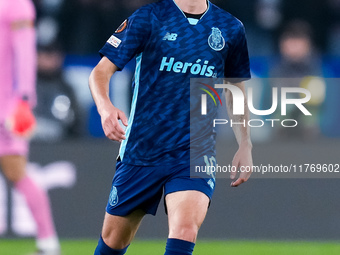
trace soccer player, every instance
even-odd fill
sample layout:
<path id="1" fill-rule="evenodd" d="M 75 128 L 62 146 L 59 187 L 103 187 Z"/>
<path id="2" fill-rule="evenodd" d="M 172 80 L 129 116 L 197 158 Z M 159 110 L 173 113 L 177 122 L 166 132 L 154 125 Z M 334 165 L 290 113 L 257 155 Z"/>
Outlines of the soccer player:
<path id="1" fill-rule="evenodd" d="M 1 83 L 0 90 L 0 165 L 3 173 L 6 177 L 25 198 L 37 226 L 37 242 L 38 254 L 45 255 L 54 255 L 59 254 L 59 243 L 53 223 L 47 194 L 35 184 L 31 178 L 27 175 L 25 170 L 28 151 L 28 141 L 26 137 L 31 132 L 34 125 L 34 117 L 31 112 L 31 108 L 36 104 L 35 87 L 36 65 L 36 54 L 34 22 L 35 16 L 34 6 L 30 0 L 1 0 L 0 5 L 0 79 Z M 5 124 L 11 121 L 11 127 Z"/>
<path id="2" fill-rule="evenodd" d="M 109 139 L 121 142 L 119 154 L 100 239 L 94 255 L 120 255 L 125 253 L 137 230 L 145 214 L 155 214 L 164 189 L 165 202 L 169 225 L 169 232 L 165 255 L 192 255 L 198 231 L 206 215 L 215 185 L 215 180 L 212 175 L 205 178 L 190 178 L 190 160 L 205 162 L 214 162 L 215 151 L 214 147 L 215 135 L 206 122 L 201 125 L 203 132 L 199 146 L 190 141 L 190 78 L 225 77 L 234 81 L 233 85 L 238 87 L 244 92 L 243 81 L 250 78 L 249 61 L 244 28 L 241 22 L 228 13 L 206 0 L 163 0 L 141 7 L 119 27 L 100 51 L 102 58 L 90 75 L 89 83 L 92 94 L 102 121 L 104 132 Z M 112 104 L 108 95 L 110 78 L 115 72 L 120 70 L 135 56 L 137 62 L 133 86 L 134 90 L 131 110 L 129 118 Z M 252 166 L 252 145 L 250 140 L 249 129 L 246 125 L 235 125 L 234 131 L 239 147 L 233 161 L 233 166 Z M 233 116 L 232 91 L 226 90 L 227 107 L 233 120 L 238 122 L 247 121 L 248 114 Z M 237 179 L 230 186 L 236 187 L 249 179 L 251 172 L 241 172 Z M 125 131 L 119 124 L 119 119 L 127 127 Z M 190 149 L 195 151 L 196 158 L 192 159 Z M 231 178 L 235 178 L 237 173 L 232 171 Z"/>

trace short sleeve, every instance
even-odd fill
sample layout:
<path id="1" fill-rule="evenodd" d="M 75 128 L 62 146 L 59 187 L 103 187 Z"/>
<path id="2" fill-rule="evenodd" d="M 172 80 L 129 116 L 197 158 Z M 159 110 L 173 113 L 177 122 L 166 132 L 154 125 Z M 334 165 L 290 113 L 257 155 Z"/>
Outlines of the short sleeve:
<path id="1" fill-rule="evenodd" d="M 12 1 L 7 1 L 9 2 L 7 15 L 8 19 L 9 22 L 13 22 L 25 20 L 34 20 L 35 18 L 35 9 L 33 4 L 31 0 L 10 0 Z"/>
<path id="2" fill-rule="evenodd" d="M 142 7 L 126 20 L 122 24 L 108 40 L 104 46 L 99 52 L 101 56 L 105 56 L 121 70 L 128 62 L 138 54 L 142 52 L 147 41 L 150 36 L 151 30 L 150 15 L 150 11 L 146 8 Z"/>
<path id="3" fill-rule="evenodd" d="M 225 77 L 230 79 L 235 82 L 240 82 L 251 78 L 250 69 L 249 57 L 246 37 L 245 33 L 245 29 L 241 23 L 238 35 L 236 36 L 234 44 L 231 47 L 228 55 L 225 62 Z"/>

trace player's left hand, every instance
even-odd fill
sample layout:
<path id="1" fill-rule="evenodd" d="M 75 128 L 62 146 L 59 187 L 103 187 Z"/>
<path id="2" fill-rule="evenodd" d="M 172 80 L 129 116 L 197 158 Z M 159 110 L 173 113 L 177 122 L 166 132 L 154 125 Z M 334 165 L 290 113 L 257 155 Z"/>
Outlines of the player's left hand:
<path id="1" fill-rule="evenodd" d="M 245 182 L 249 179 L 252 172 L 251 170 L 253 165 L 252 154 L 252 146 L 247 144 L 241 144 L 232 161 L 233 169 L 236 169 L 241 173 L 236 181 L 233 181 L 232 180 L 231 187 L 236 187 Z M 233 180 L 236 178 L 237 172 L 238 171 L 232 171 L 230 177 Z M 240 168 L 242 167 L 247 167 L 247 171 L 243 171 L 245 170 Z"/>
<path id="2" fill-rule="evenodd" d="M 21 137 L 28 138 L 32 135 L 35 129 L 36 125 L 36 120 L 33 114 L 30 106 L 28 102 L 24 100 L 19 100 L 11 116 L 7 119 L 5 124 L 6 124 L 7 129 L 11 131 L 13 134 Z"/>

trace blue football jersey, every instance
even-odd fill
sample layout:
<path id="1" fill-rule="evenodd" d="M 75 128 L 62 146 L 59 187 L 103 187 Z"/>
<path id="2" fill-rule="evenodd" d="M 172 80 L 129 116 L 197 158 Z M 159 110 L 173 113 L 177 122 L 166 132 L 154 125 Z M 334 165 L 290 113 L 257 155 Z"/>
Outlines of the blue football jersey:
<path id="1" fill-rule="evenodd" d="M 182 11 L 173 0 L 162 0 L 155 3 L 147 5 L 139 9 L 121 25 L 109 39 L 100 51 L 101 55 L 106 57 L 121 70 L 132 58 L 136 58 L 136 67 L 133 85 L 133 97 L 129 122 L 126 132 L 126 139 L 122 142 L 119 153 L 122 162 L 134 165 L 155 165 L 179 163 L 189 163 L 190 156 L 190 78 L 216 78 L 221 77 L 236 78 L 240 81 L 250 79 L 249 61 L 245 31 L 242 23 L 230 14 L 214 5 L 208 1 L 208 9 L 197 23 L 192 19 L 188 19 Z M 214 150 L 214 137 L 212 133 L 210 140 L 204 143 L 207 150 Z M 206 149 L 200 147 L 201 152 Z M 202 134 L 205 138 L 208 134 Z"/>

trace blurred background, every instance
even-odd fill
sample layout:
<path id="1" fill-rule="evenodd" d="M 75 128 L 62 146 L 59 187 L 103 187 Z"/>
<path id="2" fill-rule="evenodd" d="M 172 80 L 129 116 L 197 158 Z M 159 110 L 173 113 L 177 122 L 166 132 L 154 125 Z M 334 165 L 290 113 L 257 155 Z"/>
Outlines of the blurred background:
<path id="1" fill-rule="evenodd" d="M 30 158 L 32 171 L 41 176 L 54 171 L 65 173 L 48 185 L 44 185 L 49 189 L 58 232 L 62 238 L 96 238 L 99 233 L 114 170 L 115 158 L 119 145 L 109 141 L 104 137 L 99 118 L 88 88 L 88 78 L 92 69 L 100 59 L 98 51 L 119 25 L 139 7 L 154 1 L 140 0 L 119 1 L 115 0 L 34 0 L 37 12 L 38 66 L 38 79 L 37 83 L 38 105 L 35 111 L 38 122 L 38 129 L 33 139 Z M 256 87 L 256 104 L 258 108 L 271 106 L 271 86 L 281 86 L 267 78 L 296 78 L 296 85 L 310 89 L 316 99 L 307 106 L 313 114 L 313 118 L 305 119 L 294 111 L 289 111 L 287 119 L 294 118 L 299 120 L 299 128 L 288 130 L 264 128 L 252 130 L 254 145 L 254 162 L 271 164 L 340 163 L 340 100 L 336 98 L 340 93 L 340 87 L 337 79 L 340 75 L 340 0 L 215 0 L 211 1 L 231 13 L 242 21 L 246 28 L 253 80 L 247 86 Z M 254 179 L 237 190 L 229 188 L 229 180 L 219 179 L 214 200 L 206 222 L 203 226 L 201 237 L 220 239 L 313 239 L 340 240 L 339 197 L 340 187 L 338 179 L 311 179 Z M 21 206 L 20 200 L 0 177 L 0 204 L 0 237 L 31 236 L 35 228 L 26 209 L 11 210 Z M 128 114 L 131 95 L 131 81 L 134 70 L 134 60 L 121 72 L 115 74 L 111 81 L 111 97 L 115 105 Z M 157 224 L 150 224 L 154 218 L 147 217 L 138 234 L 138 238 L 165 238 L 167 232 L 165 215 L 161 206 L 156 220 Z M 229 164 L 237 147 L 230 128 L 223 128 L 218 144 L 220 163 Z"/>

